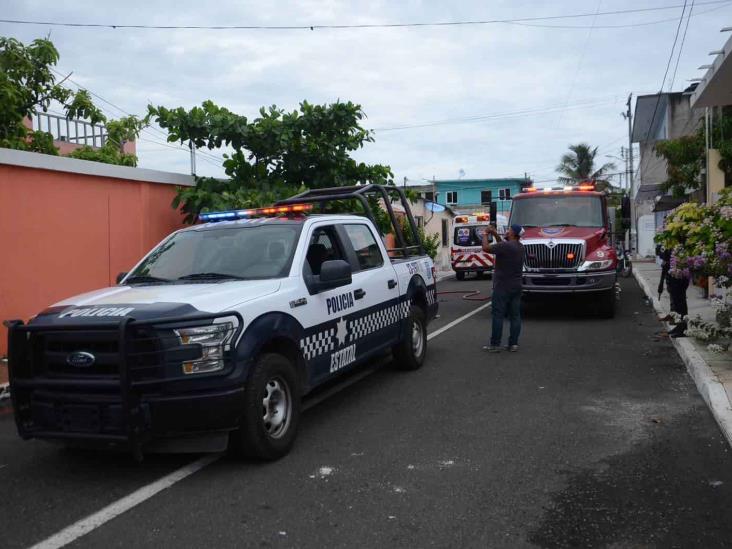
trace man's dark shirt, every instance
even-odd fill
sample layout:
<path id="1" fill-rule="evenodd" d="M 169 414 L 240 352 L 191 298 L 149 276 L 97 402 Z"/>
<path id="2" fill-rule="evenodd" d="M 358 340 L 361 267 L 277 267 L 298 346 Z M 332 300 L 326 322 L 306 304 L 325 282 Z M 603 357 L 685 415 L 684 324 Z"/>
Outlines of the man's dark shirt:
<path id="1" fill-rule="evenodd" d="M 490 245 L 488 249 L 489 253 L 494 254 L 496 259 L 493 277 L 493 282 L 494 290 L 499 290 L 509 292 L 517 291 L 522 289 L 522 277 L 524 258 L 524 247 L 518 240 L 509 240 Z"/>

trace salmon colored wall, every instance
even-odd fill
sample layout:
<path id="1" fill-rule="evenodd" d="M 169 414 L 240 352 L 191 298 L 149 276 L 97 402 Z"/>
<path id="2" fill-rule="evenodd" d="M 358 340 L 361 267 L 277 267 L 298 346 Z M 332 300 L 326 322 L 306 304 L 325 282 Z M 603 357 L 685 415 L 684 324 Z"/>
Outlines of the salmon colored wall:
<path id="1" fill-rule="evenodd" d="M 172 231 L 182 227 L 182 216 L 170 206 L 176 190 L 174 185 L 141 182 L 107 177 L 85 175 L 0 164 L 0 320 L 19 318 L 25 320 L 51 304 L 72 295 L 115 284 L 117 273 L 129 270 L 146 252 Z M 0 325 L 0 357 L 7 351 L 7 330 Z"/>

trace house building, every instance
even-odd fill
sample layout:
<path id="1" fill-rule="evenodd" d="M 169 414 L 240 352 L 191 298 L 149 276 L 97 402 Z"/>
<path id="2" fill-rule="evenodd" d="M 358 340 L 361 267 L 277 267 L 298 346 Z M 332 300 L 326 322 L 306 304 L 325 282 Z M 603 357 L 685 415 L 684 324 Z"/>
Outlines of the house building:
<path id="1" fill-rule="evenodd" d="M 456 215 L 453 209 L 446 206 L 442 211 L 433 211 L 428 207 L 432 200 L 423 198 L 422 194 L 432 192 L 428 190 L 431 186 L 409 187 L 420 193 L 420 197 L 409 204 L 416 224 L 424 230 L 426 236 L 439 235 L 439 244 L 437 255 L 434 260 L 436 269 L 440 271 L 447 271 L 451 270 L 450 255 L 452 227 L 453 220 Z M 404 214 L 403 208 L 396 202 L 391 203 L 397 215 Z"/>
<path id="2" fill-rule="evenodd" d="M 487 210 L 491 201 L 497 202 L 497 212 L 506 215 L 510 212 L 512 197 L 520 192 L 523 187 L 531 183 L 523 178 L 500 178 L 498 179 L 474 179 L 434 180 L 431 184 L 418 186 L 410 188 L 420 193 L 421 197 L 449 207 L 457 214 Z"/>
<path id="3" fill-rule="evenodd" d="M 33 117 L 25 119 L 25 126 L 30 130 L 47 132 L 53 136 L 54 144 L 61 156 L 65 156 L 75 150 L 84 146 L 95 148 L 100 148 L 106 143 L 108 136 L 105 126 L 100 124 L 93 124 L 87 121 L 72 119 L 50 113 L 36 112 Z M 135 141 L 126 141 L 120 144 L 122 153 L 136 155 L 136 146 Z"/>
<path id="4" fill-rule="evenodd" d="M 631 186 L 631 237 L 638 256 L 645 257 L 655 255 L 654 235 L 663 225 L 666 213 L 681 203 L 681 199 L 674 199 L 661 189 L 667 178 L 667 161 L 656 153 L 655 146 L 657 142 L 694 134 L 698 129 L 702 121 L 700 112 L 692 108 L 690 98 L 695 86 L 691 86 L 683 92 L 671 92 L 641 96 L 636 101 L 632 132 L 632 141 L 639 144 L 640 161 Z"/>

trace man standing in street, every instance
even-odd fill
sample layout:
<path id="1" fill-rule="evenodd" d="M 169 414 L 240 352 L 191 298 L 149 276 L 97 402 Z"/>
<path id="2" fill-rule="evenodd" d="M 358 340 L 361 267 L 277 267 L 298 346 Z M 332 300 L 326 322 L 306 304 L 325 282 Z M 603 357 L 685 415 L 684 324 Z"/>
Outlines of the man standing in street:
<path id="1" fill-rule="evenodd" d="M 504 318 L 508 312 L 510 323 L 510 331 L 507 349 L 512 352 L 518 351 L 518 340 L 521 330 L 521 310 L 522 278 L 524 259 L 524 248 L 520 241 L 523 229 L 519 224 L 512 224 L 506 234 L 506 241 L 502 240 L 495 227 L 491 226 L 484 232 L 482 246 L 483 250 L 495 256 L 495 266 L 493 276 L 492 315 L 492 329 L 490 345 L 484 346 L 484 350 L 491 352 L 500 352 Z M 489 244 L 488 235 L 493 235 L 496 242 Z"/>

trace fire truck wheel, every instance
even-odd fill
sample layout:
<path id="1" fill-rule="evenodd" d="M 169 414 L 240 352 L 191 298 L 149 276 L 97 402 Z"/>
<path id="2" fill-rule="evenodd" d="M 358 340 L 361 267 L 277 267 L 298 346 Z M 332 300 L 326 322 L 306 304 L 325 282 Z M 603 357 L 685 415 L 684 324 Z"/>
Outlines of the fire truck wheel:
<path id="1" fill-rule="evenodd" d="M 478 271 L 477 273 L 476 271 L 476 278 L 479 279 L 483 279 L 484 277 L 484 273 L 482 271 Z"/>
<path id="2" fill-rule="evenodd" d="M 616 304 L 616 293 L 614 289 L 603 292 L 602 295 L 598 301 L 598 307 L 600 316 L 604 318 L 612 318 L 615 316 Z"/>
<path id="3" fill-rule="evenodd" d="M 461 271 L 457 271 L 456 274 L 456 279 L 459 281 L 463 281 L 465 278 L 465 272 Z"/>
<path id="4" fill-rule="evenodd" d="M 289 359 L 279 354 L 270 353 L 259 356 L 245 389 L 244 406 L 240 428 L 231 435 L 231 448 L 237 456 L 270 461 L 278 459 L 289 453 L 295 439 L 300 413 L 300 392 L 295 368 Z"/>
<path id="5" fill-rule="evenodd" d="M 393 348 L 394 362 L 395 367 L 401 370 L 415 370 L 421 367 L 426 356 L 427 338 L 425 315 L 422 309 L 416 305 L 412 305 L 410 309 L 410 315 L 408 319 L 409 325 L 405 339 Z"/>

